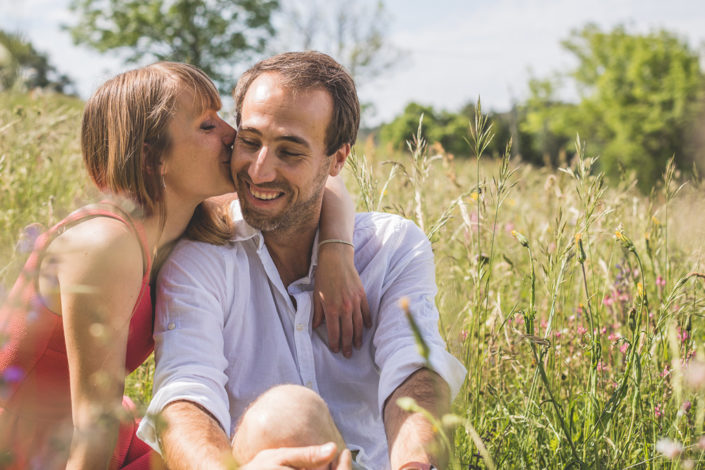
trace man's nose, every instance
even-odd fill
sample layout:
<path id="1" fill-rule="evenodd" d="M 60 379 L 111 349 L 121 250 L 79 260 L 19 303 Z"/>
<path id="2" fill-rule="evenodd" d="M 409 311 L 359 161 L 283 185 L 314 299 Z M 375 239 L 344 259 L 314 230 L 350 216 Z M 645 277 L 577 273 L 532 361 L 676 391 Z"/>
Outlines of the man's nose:
<path id="1" fill-rule="evenodd" d="M 262 146 L 259 150 L 254 161 L 249 167 L 248 172 L 251 180 L 253 184 L 267 183 L 273 181 L 275 178 L 274 162 L 273 161 L 274 157 L 267 146 Z"/>

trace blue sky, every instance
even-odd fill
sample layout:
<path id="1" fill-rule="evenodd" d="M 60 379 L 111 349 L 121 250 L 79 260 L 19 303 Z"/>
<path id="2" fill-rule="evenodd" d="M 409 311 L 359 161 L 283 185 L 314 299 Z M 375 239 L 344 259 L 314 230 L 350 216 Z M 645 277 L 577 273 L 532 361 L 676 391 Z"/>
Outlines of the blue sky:
<path id="1" fill-rule="evenodd" d="M 527 95 L 527 81 L 531 75 L 544 76 L 554 71 L 572 66 L 572 58 L 560 48 L 560 42 L 574 30 L 591 21 L 606 29 L 622 23 L 631 31 L 642 32 L 663 28 L 679 34 L 705 57 L 705 0 L 491 0 L 385 0 L 391 19 L 387 35 L 394 44 L 405 52 L 405 58 L 392 70 L 360 87 L 361 100 L 374 103 L 376 114 L 368 117 L 367 125 L 389 120 L 411 100 L 443 109 L 454 110 L 480 96 L 486 109 L 507 110 L 514 101 L 522 101 Z M 60 24 L 72 22 L 72 18 L 66 7 L 68 0 L 0 0 L 0 28 L 24 33 L 38 49 L 49 54 L 54 65 L 74 79 L 82 96 L 86 97 L 103 81 L 126 67 L 113 55 L 102 56 L 72 44 L 67 33 L 60 29 Z"/>

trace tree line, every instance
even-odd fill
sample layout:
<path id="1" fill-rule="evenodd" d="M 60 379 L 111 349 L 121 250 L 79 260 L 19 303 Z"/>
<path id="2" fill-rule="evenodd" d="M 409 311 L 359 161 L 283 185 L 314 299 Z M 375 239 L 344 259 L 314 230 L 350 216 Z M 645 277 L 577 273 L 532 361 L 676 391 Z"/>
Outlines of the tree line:
<path id="1" fill-rule="evenodd" d="M 648 192 L 663 172 L 667 161 L 673 156 L 683 170 L 704 164 L 705 109 L 704 102 L 705 81 L 698 54 L 685 40 L 670 32 L 661 30 L 643 34 L 631 34 L 622 25 L 605 32 L 595 25 L 589 24 L 573 33 L 561 45 L 578 60 L 575 68 L 541 78 L 532 78 L 529 83 L 529 96 L 524 102 L 515 104 L 510 111 L 488 113 L 496 137 L 488 149 L 488 154 L 501 155 L 510 137 L 513 143 L 513 153 L 534 164 L 555 166 L 565 163 L 575 151 L 574 144 L 577 133 L 588 145 L 588 154 L 599 156 L 600 168 L 611 177 L 619 177 L 626 172 L 634 172 L 640 188 Z M 471 147 L 467 144 L 468 126 L 475 112 L 474 103 L 467 104 L 457 112 L 441 111 L 416 103 L 410 103 L 401 114 L 378 130 L 380 143 L 402 150 L 410 136 L 415 134 L 422 113 L 424 136 L 430 141 L 439 141 L 446 151 L 460 157 L 469 156 Z M 567 86 L 576 90 L 577 101 L 571 102 L 558 98 L 559 92 Z"/>

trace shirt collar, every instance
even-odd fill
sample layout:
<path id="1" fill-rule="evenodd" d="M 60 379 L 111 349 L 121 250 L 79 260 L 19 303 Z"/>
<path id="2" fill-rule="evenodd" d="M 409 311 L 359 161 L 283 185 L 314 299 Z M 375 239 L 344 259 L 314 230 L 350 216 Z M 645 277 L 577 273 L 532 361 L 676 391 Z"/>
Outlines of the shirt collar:
<path id="1" fill-rule="evenodd" d="M 230 205 L 231 217 L 233 221 L 235 230 L 232 239 L 233 242 L 243 242 L 247 240 L 254 239 L 257 246 L 257 250 L 261 257 L 262 249 L 266 249 L 263 236 L 260 230 L 253 227 L 248 224 L 243 217 L 241 207 L 238 200 L 234 200 Z M 314 239 L 311 259 L 308 277 L 313 282 L 318 260 L 318 251 L 317 249 L 319 237 L 319 230 L 317 229 Z"/>

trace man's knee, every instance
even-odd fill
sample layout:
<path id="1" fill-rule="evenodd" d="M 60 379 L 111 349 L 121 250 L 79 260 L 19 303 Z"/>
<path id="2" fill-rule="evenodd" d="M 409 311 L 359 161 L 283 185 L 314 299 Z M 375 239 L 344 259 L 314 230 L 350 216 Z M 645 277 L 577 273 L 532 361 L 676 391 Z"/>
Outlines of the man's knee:
<path id="1" fill-rule="evenodd" d="M 259 452 L 266 449 L 315 445 L 333 441 L 342 449 L 346 446 L 332 418 L 325 402 L 317 393 L 305 387 L 297 385 L 280 385 L 272 388 L 258 397 L 248 408 L 238 424 L 232 444 L 235 457 L 241 464 L 248 462 Z"/>

